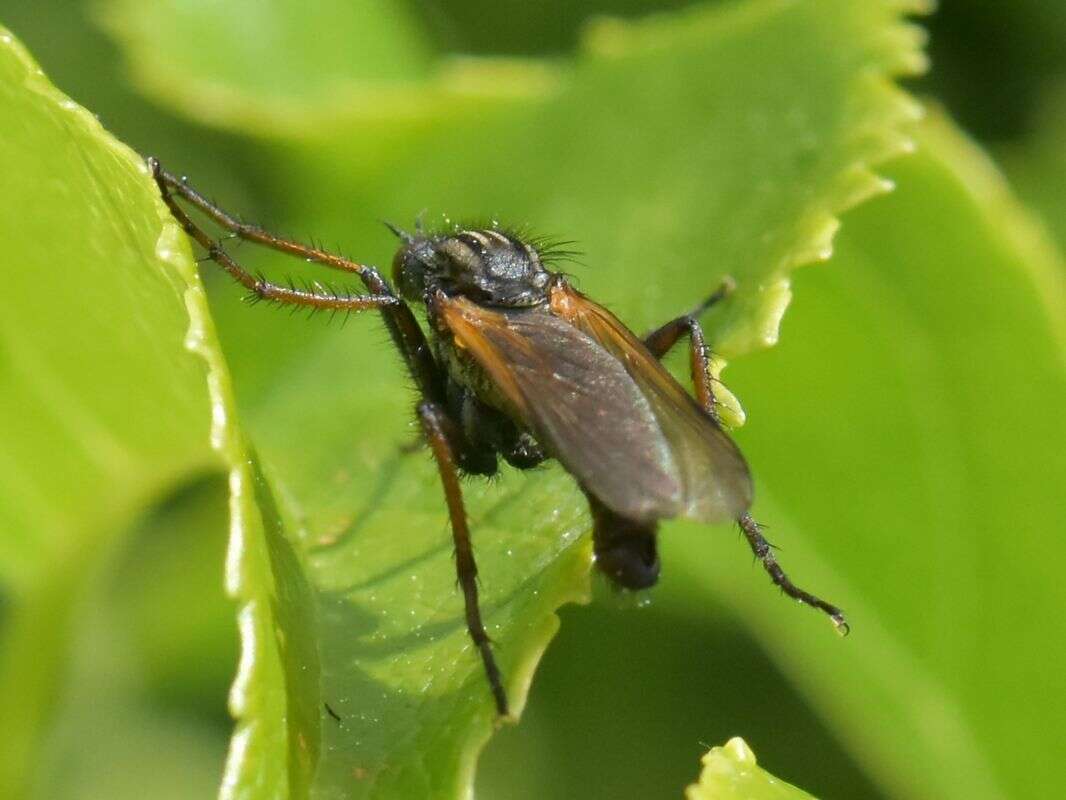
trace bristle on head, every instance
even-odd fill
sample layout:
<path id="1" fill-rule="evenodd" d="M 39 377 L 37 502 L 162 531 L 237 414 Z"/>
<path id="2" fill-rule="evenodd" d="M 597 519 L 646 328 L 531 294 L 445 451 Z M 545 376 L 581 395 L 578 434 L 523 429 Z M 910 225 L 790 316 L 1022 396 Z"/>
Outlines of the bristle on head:
<path id="1" fill-rule="evenodd" d="M 414 237 L 410 234 L 387 220 L 382 220 L 382 223 L 398 238 L 406 244 L 408 244 L 414 241 Z"/>

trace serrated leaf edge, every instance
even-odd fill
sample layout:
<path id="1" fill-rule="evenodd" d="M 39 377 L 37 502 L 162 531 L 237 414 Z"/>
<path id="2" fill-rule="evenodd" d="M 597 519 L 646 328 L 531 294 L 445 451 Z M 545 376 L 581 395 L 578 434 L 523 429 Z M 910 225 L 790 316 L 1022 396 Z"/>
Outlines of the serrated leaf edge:
<path id="1" fill-rule="evenodd" d="M 228 595 L 236 602 L 240 657 L 228 700 L 229 711 L 236 724 L 230 740 L 219 796 L 221 800 L 232 800 L 245 795 L 245 776 L 256 768 L 249 765 L 249 753 L 261 750 L 254 737 L 263 735 L 255 721 L 249 718 L 260 657 L 265 648 L 274 645 L 263 637 L 274 626 L 268 603 L 249 578 L 256 552 L 250 540 L 263 527 L 254 495 L 254 474 L 248 446 L 236 419 L 236 403 L 231 380 L 210 312 L 205 291 L 195 265 L 188 240 L 161 199 L 156 199 L 162 228 L 156 246 L 156 256 L 185 280 L 184 300 L 189 319 L 185 347 L 203 360 L 207 368 L 207 385 L 211 411 L 210 444 L 228 469 L 230 523 L 225 563 L 225 587 Z M 146 179 L 151 182 L 148 166 L 131 151 Z M 269 569 L 262 569 L 262 575 L 270 575 Z"/>

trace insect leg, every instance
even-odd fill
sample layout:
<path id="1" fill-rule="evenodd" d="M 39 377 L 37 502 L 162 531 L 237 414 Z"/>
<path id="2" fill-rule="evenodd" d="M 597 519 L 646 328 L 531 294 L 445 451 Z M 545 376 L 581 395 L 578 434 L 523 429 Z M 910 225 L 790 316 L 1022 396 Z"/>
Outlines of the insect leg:
<path id="1" fill-rule="evenodd" d="M 165 196 L 169 194 L 180 196 L 205 214 L 221 227 L 241 238 L 299 258 L 360 275 L 370 268 L 332 253 L 272 234 L 255 225 L 244 222 L 224 210 L 198 192 L 183 179 L 175 176 L 164 169 L 157 159 L 150 157 L 147 161 L 154 177 Z M 373 287 L 368 287 L 375 291 L 381 291 Z"/>
<path id="2" fill-rule="evenodd" d="M 712 384 L 714 380 L 710 375 L 709 368 L 711 353 L 707 346 L 704 334 L 698 319 L 702 313 L 729 295 L 733 289 L 735 284 L 731 278 L 726 278 L 717 290 L 690 312 L 669 322 L 644 337 L 644 343 L 656 358 L 662 359 L 684 334 L 688 334 L 690 341 L 690 369 L 697 400 L 706 411 L 717 420 L 716 401 Z"/>
<path id="3" fill-rule="evenodd" d="M 644 343 L 655 356 L 660 359 L 666 355 L 684 333 L 689 332 L 691 323 L 697 321 L 700 316 L 712 307 L 730 295 L 735 288 L 735 280 L 727 275 L 723 280 L 719 287 L 704 300 L 688 313 L 672 320 L 644 337 Z"/>
<path id="4" fill-rule="evenodd" d="M 684 333 L 688 333 L 690 342 L 690 371 L 697 400 L 702 408 L 716 420 L 718 419 L 717 410 L 717 403 L 712 384 L 714 380 L 709 371 L 711 352 L 707 346 L 702 328 L 696 317 L 691 314 L 673 320 L 647 336 L 644 341 L 652 353 L 660 359 L 666 354 Z"/>
<path id="5" fill-rule="evenodd" d="M 707 346 L 701 325 L 695 316 L 688 315 L 672 321 L 649 336 L 645 341 L 653 343 L 648 348 L 661 359 L 683 333 L 688 332 L 690 344 L 690 370 L 697 401 L 711 416 L 717 419 L 717 401 L 714 394 L 709 369 L 711 352 Z M 662 343 L 670 339 L 674 340 L 663 348 Z M 663 335 L 657 342 L 653 337 Z M 660 345 L 659 349 L 652 345 Z"/>
<path id="6" fill-rule="evenodd" d="M 686 332 L 690 339 L 690 367 L 697 400 L 710 415 L 717 420 L 716 401 L 712 385 L 714 380 L 709 373 L 710 353 L 698 317 L 709 308 L 730 294 L 736 284 L 728 277 L 717 290 L 688 314 L 671 321 L 644 337 L 644 344 L 660 360 Z M 762 535 L 760 526 L 747 511 L 736 519 L 755 556 L 760 560 L 771 579 L 785 594 L 802 603 L 822 611 L 828 615 L 840 633 L 846 635 L 850 630 L 842 610 L 794 585 L 778 563 L 769 542 Z"/>
<path id="7" fill-rule="evenodd" d="M 353 310 L 376 308 L 381 311 L 388 329 L 422 395 L 438 401 L 443 399 L 443 381 L 424 335 L 408 305 L 399 298 L 388 283 L 374 268 L 358 264 L 321 250 L 277 237 L 258 228 L 241 222 L 206 199 L 184 181 L 167 172 L 155 158 L 148 158 L 148 165 L 168 207 L 187 233 L 208 250 L 208 254 L 240 283 L 261 297 L 281 302 L 328 309 Z M 219 225 L 245 239 L 298 257 L 357 274 L 375 299 L 352 297 L 336 297 L 328 292 L 303 292 L 258 280 L 228 257 L 214 241 L 196 225 L 175 201 L 175 195 L 186 200 L 206 214 Z"/>
<path id="8" fill-rule="evenodd" d="M 485 672 L 491 688 L 499 715 L 505 717 L 509 715 L 508 702 L 499 671 L 492 653 L 490 641 L 484 627 L 478 602 L 477 571 L 465 509 L 462 497 L 455 453 L 447 432 L 454 425 L 440 405 L 425 400 L 418 406 L 418 415 L 438 467 L 449 511 L 454 543 L 457 575 L 464 597 L 467 628 L 472 640 L 480 652 Z"/>
<path id="9" fill-rule="evenodd" d="M 760 526 L 747 512 L 738 518 L 738 522 L 754 554 L 761 562 L 774 583 L 787 595 L 804 604 L 822 611 L 828 615 L 840 633 L 845 636 L 850 630 L 842 610 L 794 585 L 777 562 L 772 547 L 762 535 Z"/>
<path id="10" fill-rule="evenodd" d="M 324 290 L 318 291 L 301 290 L 272 283 L 257 277 L 244 269 L 223 250 L 220 245 L 194 223 L 168 193 L 164 191 L 163 198 L 174 217 L 188 234 L 207 250 L 208 256 L 243 286 L 252 292 L 255 297 L 284 304 L 314 308 L 353 311 L 371 309 L 379 309 L 398 304 L 401 300 L 390 294 L 356 295 L 338 294 Z"/>

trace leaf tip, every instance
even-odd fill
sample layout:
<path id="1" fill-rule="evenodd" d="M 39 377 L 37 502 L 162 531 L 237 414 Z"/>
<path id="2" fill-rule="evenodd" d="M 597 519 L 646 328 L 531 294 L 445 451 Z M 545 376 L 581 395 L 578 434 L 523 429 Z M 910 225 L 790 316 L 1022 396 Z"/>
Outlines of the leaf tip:
<path id="1" fill-rule="evenodd" d="M 698 782 L 687 787 L 685 794 L 686 800 L 772 800 L 812 800 L 811 796 L 775 777 L 759 767 L 754 753 L 742 737 L 737 736 L 730 739 L 725 745 L 713 747 L 700 759 L 703 768 Z"/>

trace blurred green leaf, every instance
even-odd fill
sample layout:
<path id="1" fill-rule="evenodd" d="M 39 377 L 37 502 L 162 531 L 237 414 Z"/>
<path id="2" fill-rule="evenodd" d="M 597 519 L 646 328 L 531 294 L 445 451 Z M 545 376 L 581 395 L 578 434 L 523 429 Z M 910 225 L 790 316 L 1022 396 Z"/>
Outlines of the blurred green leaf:
<path id="1" fill-rule="evenodd" d="M 230 725 L 215 725 L 188 707 L 166 711 L 148 702 L 139 665 L 116 617 L 122 607 L 104 598 L 107 573 L 79 607 L 77 626 L 68 642 L 70 652 L 63 669 L 68 689 L 58 699 L 44 747 L 37 754 L 32 797 L 44 800 L 121 800 L 139 798 L 198 798 L 216 795 L 222 771 Z M 194 607 L 186 597 L 181 605 L 187 610 Z"/>
<path id="2" fill-rule="evenodd" d="M 1023 139 L 1000 146 L 993 151 L 1022 200 L 1040 214 L 1056 238 L 1060 250 L 1066 248 L 1066 149 L 1062 146 L 1066 138 L 1066 73 L 1056 85 L 1047 92 L 1031 133 Z"/>
<path id="3" fill-rule="evenodd" d="M 1063 749 L 1059 738 L 1036 733 L 1060 728 L 1066 718 L 1061 672 L 1052 666 L 1066 660 L 1066 640 L 1060 618 L 1066 591 L 1058 573 L 1066 508 L 1059 500 L 1066 477 L 1066 430 L 1060 414 L 1066 400 L 1066 344 L 1062 257 L 1020 208 L 983 154 L 938 116 L 920 130 L 920 155 L 890 165 L 897 191 L 848 215 L 832 268 L 808 273 L 783 347 L 738 369 L 735 380 L 749 400 L 752 421 L 740 438 L 761 480 L 757 515 L 768 523 L 783 563 L 797 582 L 843 605 L 853 624 L 852 636 L 840 642 L 817 615 L 796 612 L 744 566 L 739 544 L 727 557 L 708 556 L 706 532 L 679 524 L 664 536 L 664 575 L 672 574 L 659 599 L 699 610 L 711 594 L 734 606 L 787 675 L 814 700 L 850 751 L 894 797 L 966 799 L 1055 795 Z"/>
<path id="4" fill-rule="evenodd" d="M 218 475 L 206 484 L 199 482 L 171 498 L 127 536 L 133 546 L 120 543 L 123 555 L 109 560 L 83 591 L 76 608 L 76 622 L 67 638 L 62 682 L 57 688 L 46 736 L 34 759 L 32 797 L 53 800 L 161 798 L 197 798 L 217 795 L 232 723 L 225 709 L 225 697 L 234 670 L 233 648 L 203 647 L 205 612 L 214 611 L 217 632 L 228 639 L 236 639 L 232 605 L 223 594 L 220 576 L 227 523 L 226 480 Z M 156 617 L 154 630 L 149 634 L 128 623 L 150 609 L 135 609 L 158 586 L 172 603 Z M 194 580 L 183 596 L 168 584 L 168 570 L 183 566 L 185 576 Z M 210 705 L 199 704 L 191 686 L 210 682 Z M 146 636 L 151 646 L 164 651 L 170 662 L 158 665 L 152 647 L 143 647 Z M 207 550 L 210 558 L 203 563 L 189 563 Z M 197 507 L 211 509 L 213 519 L 194 512 Z M 194 537 L 204 540 L 200 547 L 187 547 Z M 203 585 L 195 581 L 198 572 L 205 576 Z M 209 522 L 201 534 L 194 527 Z"/>
<path id="5" fill-rule="evenodd" d="M 118 535 L 146 505 L 182 475 L 214 464 L 207 437 L 210 416 L 202 362 L 185 349 L 188 291 L 195 272 L 160 264 L 156 251 L 161 225 L 161 207 L 152 192 L 144 166 L 133 153 L 107 136 L 93 117 L 54 89 L 7 31 L 0 28 L 0 115 L 5 121 L 0 147 L 0 234 L 6 253 L 4 312 L 0 319 L 0 419 L 4 425 L 0 458 L 0 580 L 8 597 L 0 655 L 0 701 L 5 709 L 4 748 L 0 757 L 0 796 L 19 797 L 25 789 L 50 706 L 54 705 L 80 598 Z"/>
<path id="6" fill-rule="evenodd" d="M 169 712 L 207 706 L 212 716 L 226 718 L 225 700 L 237 660 L 237 639 L 232 602 L 226 597 L 222 580 L 228 522 L 228 485 L 223 475 L 212 475 L 209 480 L 197 481 L 171 496 L 130 533 L 129 543 L 116 560 L 105 591 L 120 628 L 125 631 L 151 697 Z"/>
<path id="7" fill-rule="evenodd" d="M 423 23 L 448 50 L 457 52 L 496 55 L 503 53 L 534 55 L 568 55 L 579 43 L 582 29 L 589 18 L 599 16 L 634 17 L 668 10 L 673 11 L 692 4 L 691 0 L 583 0 L 577 3 L 570 0 L 542 0 L 534 4 L 521 0 L 424 0 L 420 5 Z"/>
<path id="8" fill-rule="evenodd" d="M 988 143 L 1022 139 L 1031 132 L 1041 97 L 1048 83 L 1066 79 L 1066 14 L 1061 0 L 1016 0 L 1007 4 L 994 0 L 938 3 L 938 12 L 930 18 L 930 55 L 935 67 L 920 83 L 922 93 L 931 92 L 946 106 L 967 131 Z M 989 58 L 989 46 L 994 47 L 995 58 Z"/>
<path id="9" fill-rule="evenodd" d="M 675 603 L 674 573 L 664 573 L 660 585 L 633 600 L 613 592 L 602 579 L 594 603 L 560 609 L 561 628 L 538 669 L 522 724 L 494 736 L 479 763 L 476 796 L 528 800 L 550 797 L 642 798 L 680 795 L 693 778 L 693 766 L 711 745 L 739 734 L 759 753 L 759 763 L 774 774 L 820 797 L 883 800 L 887 797 L 844 750 L 838 734 L 820 719 L 724 604 L 704 595 Z M 756 589 L 769 591 L 738 535 L 723 531 L 704 532 L 707 558 L 720 559 L 752 581 Z M 674 534 L 668 530 L 660 545 L 667 552 L 674 546 Z M 804 610 L 784 607 L 783 616 L 804 615 Z M 819 625 L 814 633 L 834 639 L 833 634 Z"/>
<path id="10" fill-rule="evenodd" d="M 712 748 L 702 759 L 703 769 L 698 783 L 688 787 L 685 794 L 686 800 L 813 800 L 811 795 L 777 779 L 758 766 L 754 754 L 742 738 L 736 737 L 722 746 Z"/>
<path id="11" fill-rule="evenodd" d="M 554 71 L 545 64 L 515 59 L 444 56 L 435 51 L 418 19 L 403 3 L 386 0 L 331 1 L 315 3 L 314 8 L 289 0 L 262 2 L 188 3 L 169 0 L 145 4 L 132 0 L 101 0 L 97 17 L 124 46 L 131 76 L 143 90 L 198 121 L 269 136 L 320 137 L 341 123 L 386 123 L 378 130 L 396 136 L 396 127 L 408 121 L 454 115 L 486 99 L 544 93 L 554 84 Z"/>

